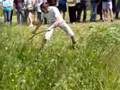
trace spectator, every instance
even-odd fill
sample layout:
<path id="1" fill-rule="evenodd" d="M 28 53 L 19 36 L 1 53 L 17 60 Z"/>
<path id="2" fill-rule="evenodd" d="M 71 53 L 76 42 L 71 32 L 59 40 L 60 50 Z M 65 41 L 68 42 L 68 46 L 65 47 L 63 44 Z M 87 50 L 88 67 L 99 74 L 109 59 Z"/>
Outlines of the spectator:
<path id="1" fill-rule="evenodd" d="M 118 0 L 117 3 L 116 12 L 116 14 L 115 18 L 118 19 L 119 17 L 120 5 L 120 0 Z"/>
<path id="2" fill-rule="evenodd" d="M 68 1 L 64 0 L 58 0 L 58 8 L 63 17 L 64 20 L 65 18 L 65 14 L 67 10 L 66 3 Z"/>
<path id="3" fill-rule="evenodd" d="M 57 0 L 47 0 L 48 4 L 51 6 L 57 6 Z"/>
<path id="4" fill-rule="evenodd" d="M 112 0 L 112 9 L 115 14 L 116 11 L 116 0 Z M 118 1 L 119 1 L 120 0 L 118 0 Z"/>
<path id="5" fill-rule="evenodd" d="M 112 4 L 112 0 L 102 0 L 102 5 L 103 17 L 103 21 L 109 20 L 108 19 L 108 18 L 110 14 L 110 20 L 113 21 L 113 17 Z"/>
<path id="6" fill-rule="evenodd" d="M 40 23 L 41 21 L 41 8 L 40 7 L 43 2 L 48 2 L 44 0 L 36 0 L 36 8 L 37 14 L 37 18 L 39 21 Z"/>
<path id="7" fill-rule="evenodd" d="M 80 2 L 80 4 L 78 3 L 77 8 L 78 15 L 77 16 L 77 21 L 79 22 L 81 18 L 82 10 L 83 12 L 83 22 L 86 22 L 86 18 L 87 10 L 86 11 L 87 7 L 87 0 L 81 0 L 77 1 Z"/>
<path id="8" fill-rule="evenodd" d="M 68 8 L 69 12 L 68 10 L 69 14 L 70 23 L 75 23 L 76 21 L 76 9 L 75 4 L 76 6 L 76 0 L 67 0 L 68 6 Z"/>
<path id="9" fill-rule="evenodd" d="M 11 12 L 10 20 L 10 24 L 12 24 L 12 20 L 13 14 L 14 4 L 14 0 L 10 0 L 12 9 Z"/>
<path id="10" fill-rule="evenodd" d="M 24 8 L 24 0 L 14 0 L 14 4 L 16 9 L 17 19 L 17 23 L 19 24 L 23 24 L 24 22 L 25 15 Z"/>
<path id="11" fill-rule="evenodd" d="M 98 3 L 97 10 L 97 14 L 101 15 L 100 16 L 100 20 L 104 20 L 102 18 L 102 0 L 98 0 L 99 2 Z"/>
<path id="12" fill-rule="evenodd" d="M 90 21 L 95 22 L 96 21 L 97 9 L 97 0 L 91 0 L 91 16 Z"/>
<path id="13" fill-rule="evenodd" d="M 1 10 L 2 6 L 2 0 L 0 0 L 0 17 L 2 17 L 2 8 Z"/>
<path id="14" fill-rule="evenodd" d="M 35 0 L 26 0 L 26 2 L 25 2 L 27 10 L 29 23 L 30 23 L 29 26 L 29 27 L 33 27 L 34 16 L 35 12 Z"/>
<path id="15" fill-rule="evenodd" d="M 2 2 L 3 10 L 4 18 L 4 22 L 7 24 L 11 24 L 11 15 L 13 7 L 12 5 L 13 5 L 11 1 L 12 0 L 3 0 Z"/>
<path id="16" fill-rule="evenodd" d="M 76 21 L 79 22 L 80 22 L 80 5 L 81 7 L 80 2 L 82 0 L 76 0 Z"/>

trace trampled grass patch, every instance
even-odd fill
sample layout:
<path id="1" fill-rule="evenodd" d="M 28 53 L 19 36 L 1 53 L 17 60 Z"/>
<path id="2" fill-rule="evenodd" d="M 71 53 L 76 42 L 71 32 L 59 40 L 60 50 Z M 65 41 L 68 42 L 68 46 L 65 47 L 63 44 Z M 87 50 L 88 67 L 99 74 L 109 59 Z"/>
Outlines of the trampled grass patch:
<path id="1" fill-rule="evenodd" d="M 120 90 L 120 57 L 119 59 L 120 53 L 120 24 L 95 23 L 97 24 L 91 23 L 92 24 L 86 23 L 88 24 L 81 24 L 83 25 L 78 24 L 72 25 L 71 26 L 76 34 L 77 42 L 75 50 L 71 48 L 71 43 L 68 37 L 59 29 L 56 30 L 51 40 L 47 44 L 44 49 L 40 50 L 39 48 L 41 44 L 43 35 L 44 33 L 40 34 L 35 37 L 30 41 L 28 41 L 28 38 L 32 35 L 26 26 L 12 25 L 13 26 L 1 25 L 0 28 L 0 38 L 1 36 L 0 43 L 0 90 Z M 43 28 L 47 26 L 43 26 L 40 30 L 45 29 Z"/>

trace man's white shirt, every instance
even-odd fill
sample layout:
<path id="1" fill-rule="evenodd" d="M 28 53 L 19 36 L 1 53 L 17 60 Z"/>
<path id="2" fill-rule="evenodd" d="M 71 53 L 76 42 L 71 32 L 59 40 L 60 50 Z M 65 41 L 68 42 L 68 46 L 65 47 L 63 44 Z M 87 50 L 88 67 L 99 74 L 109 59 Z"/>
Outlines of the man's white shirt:
<path id="1" fill-rule="evenodd" d="M 49 23 L 52 24 L 55 22 L 57 17 L 59 17 L 60 22 L 63 22 L 64 21 L 57 7 L 53 6 L 49 6 L 48 9 L 48 13 L 46 14 L 45 15 Z M 43 15 L 44 15 L 44 14 L 43 13 Z"/>

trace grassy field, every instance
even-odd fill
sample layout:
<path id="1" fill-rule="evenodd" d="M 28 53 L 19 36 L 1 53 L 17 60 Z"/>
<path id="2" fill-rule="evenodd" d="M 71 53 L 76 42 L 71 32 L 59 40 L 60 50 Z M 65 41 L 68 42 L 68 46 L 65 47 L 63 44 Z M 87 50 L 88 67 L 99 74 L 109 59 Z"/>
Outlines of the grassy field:
<path id="1" fill-rule="evenodd" d="M 32 35 L 27 26 L 13 25 L 10 26 L 6 25 L 0 24 L 0 90 L 120 90 L 120 22 L 115 22 L 117 23 L 95 23 L 79 24 L 71 25 L 71 26 L 74 31 L 76 35 L 76 39 L 78 40 L 75 50 L 71 48 L 71 43 L 68 37 L 59 28 L 55 31 L 51 41 L 48 42 L 44 49 L 40 50 L 39 48 L 41 44 L 43 35 L 43 33 L 42 33 L 38 35 L 30 41 L 28 41 L 28 38 Z M 43 30 L 47 27 L 46 26 L 42 26 L 39 31 Z"/>

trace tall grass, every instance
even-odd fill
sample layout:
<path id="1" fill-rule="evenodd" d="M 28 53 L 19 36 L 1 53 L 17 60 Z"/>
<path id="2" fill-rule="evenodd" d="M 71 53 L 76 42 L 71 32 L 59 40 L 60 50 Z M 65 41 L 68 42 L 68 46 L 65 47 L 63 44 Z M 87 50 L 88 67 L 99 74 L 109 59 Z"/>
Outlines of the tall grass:
<path id="1" fill-rule="evenodd" d="M 50 42 L 48 42 L 44 49 L 40 50 L 39 48 L 41 44 L 43 34 L 37 36 L 31 41 L 27 41 L 27 40 L 31 34 L 30 33 L 27 27 L 21 26 L 11 26 L 1 25 L 0 32 L 0 86 L 0 90 L 120 90 L 120 34 L 120 25 L 118 24 L 112 24 L 104 26 L 105 25 L 99 24 L 90 24 L 80 26 L 77 24 L 78 25 L 73 25 L 71 26 L 74 30 L 76 34 L 78 41 L 78 42 L 75 49 L 71 49 L 71 43 L 68 37 L 62 32 L 58 29 L 55 33 L 53 37 Z"/>

